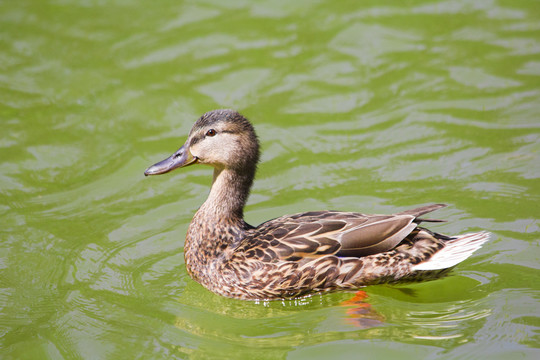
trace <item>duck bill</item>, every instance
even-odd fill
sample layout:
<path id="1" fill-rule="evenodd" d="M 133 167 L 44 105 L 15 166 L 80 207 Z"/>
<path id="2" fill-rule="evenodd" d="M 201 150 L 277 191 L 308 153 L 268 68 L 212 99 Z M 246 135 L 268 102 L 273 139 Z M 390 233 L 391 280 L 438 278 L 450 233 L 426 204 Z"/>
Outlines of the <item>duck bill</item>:
<path id="1" fill-rule="evenodd" d="M 148 168 L 144 171 L 145 176 L 152 175 L 157 175 L 166 173 L 171 171 L 177 168 L 184 167 L 196 163 L 198 159 L 191 154 L 187 146 L 185 145 L 169 157 L 153 165 Z"/>

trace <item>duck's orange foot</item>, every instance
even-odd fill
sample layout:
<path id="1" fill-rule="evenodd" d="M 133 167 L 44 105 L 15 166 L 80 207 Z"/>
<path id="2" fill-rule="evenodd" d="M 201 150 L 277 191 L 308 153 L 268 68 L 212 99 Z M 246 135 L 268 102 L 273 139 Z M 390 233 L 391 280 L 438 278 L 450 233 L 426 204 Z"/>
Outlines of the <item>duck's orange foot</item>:
<path id="1" fill-rule="evenodd" d="M 343 301 L 340 305 L 343 306 L 355 306 L 359 304 L 360 303 L 364 303 L 364 300 L 368 298 L 368 294 L 364 291 L 359 290 L 361 291 L 356 292 L 353 297 L 348 300 Z"/>
<path id="2" fill-rule="evenodd" d="M 363 329 L 381 325 L 383 323 L 384 317 L 376 312 L 368 302 L 364 301 L 369 297 L 365 291 L 358 291 L 351 299 L 344 301 L 339 305 L 349 307 L 346 311 L 347 317 L 345 321 L 355 326 Z"/>

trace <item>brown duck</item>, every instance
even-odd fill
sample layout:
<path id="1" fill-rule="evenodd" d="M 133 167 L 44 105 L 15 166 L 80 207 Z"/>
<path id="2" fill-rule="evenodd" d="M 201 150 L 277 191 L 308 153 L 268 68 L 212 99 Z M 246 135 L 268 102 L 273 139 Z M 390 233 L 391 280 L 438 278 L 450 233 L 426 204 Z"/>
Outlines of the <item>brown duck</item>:
<path id="1" fill-rule="evenodd" d="M 259 157 L 259 143 L 252 124 L 238 112 L 231 110 L 215 110 L 205 114 L 196 121 L 184 145 L 170 157 L 148 168 L 144 175 L 162 174 L 177 168 L 195 164 L 205 164 L 214 167 L 213 182 L 208 198 L 196 213 L 189 226 L 184 249 L 186 267 L 191 277 L 213 292 L 228 297 L 251 300 L 293 298 L 316 292 L 358 288 L 366 285 L 398 281 L 434 278 L 467 258 L 488 240 L 489 233 L 481 232 L 455 236 L 448 236 L 432 232 L 418 225 L 422 222 L 441 221 L 419 218 L 423 215 L 447 205 L 441 204 L 429 205 L 391 215 L 368 215 L 354 212 L 316 211 L 283 216 L 254 227 L 244 221 L 243 212 L 254 178 Z"/>

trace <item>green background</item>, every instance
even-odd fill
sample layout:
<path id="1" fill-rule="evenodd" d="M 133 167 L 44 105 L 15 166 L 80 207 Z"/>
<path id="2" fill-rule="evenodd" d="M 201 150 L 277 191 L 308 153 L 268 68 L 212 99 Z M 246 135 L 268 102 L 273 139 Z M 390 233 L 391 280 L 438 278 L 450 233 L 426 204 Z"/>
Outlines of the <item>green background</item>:
<path id="1" fill-rule="evenodd" d="M 540 7 L 537 1 L 254 1 L 240 0 L 164 1 L 19 0 L 0 1 L 0 359 L 291 359 L 380 358 L 531 359 L 540 357 L 539 199 L 540 192 Z M 144 178 L 143 169 L 178 149 L 198 115 L 216 108 L 236 108 L 253 121 L 262 143 L 262 162 L 246 211 L 246 221 L 255 224 L 284 214 L 319 209 L 335 209 L 373 213 L 391 213 L 436 201 L 451 205 L 433 215 L 450 221 L 430 227 L 450 235 L 485 229 L 493 233 L 491 241 L 443 279 L 424 283 L 366 287 L 368 297 L 362 301 L 350 293 L 336 293 L 293 301 L 252 303 L 222 298 L 205 290 L 186 275 L 182 246 L 189 221 L 208 193 L 212 170 L 195 166 L 160 177 Z"/>

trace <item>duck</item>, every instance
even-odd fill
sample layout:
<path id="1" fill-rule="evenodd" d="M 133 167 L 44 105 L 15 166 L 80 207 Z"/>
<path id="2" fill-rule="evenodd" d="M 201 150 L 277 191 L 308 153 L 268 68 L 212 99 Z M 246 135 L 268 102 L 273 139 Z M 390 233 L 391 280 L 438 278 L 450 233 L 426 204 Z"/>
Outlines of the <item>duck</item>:
<path id="1" fill-rule="evenodd" d="M 251 122 L 237 111 L 228 108 L 204 113 L 194 124 L 184 144 L 169 157 L 147 168 L 144 172 L 146 176 L 164 174 L 176 169 L 201 164 L 213 167 L 213 179 L 208 198 L 196 212 L 188 228 L 184 246 L 185 267 L 192 279 L 216 294 L 231 298 L 256 301 L 298 298 L 331 291 L 354 291 L 369 285 L 407 281 L 419 281 L 438 278 L 478 250 L 489 238 L 489 233 L 485 231 L 453 236 L 436 233 L 419 225 L 444 220 L 424 218 L 425 214 L 443 208 L 446 204 L 430 204 L 386 215 L 326 210 L 312 211 L 282 216 L 253 227 L 244 220 L 244 210 L 255 176 L 260 156 L 259 140 Z"/>

